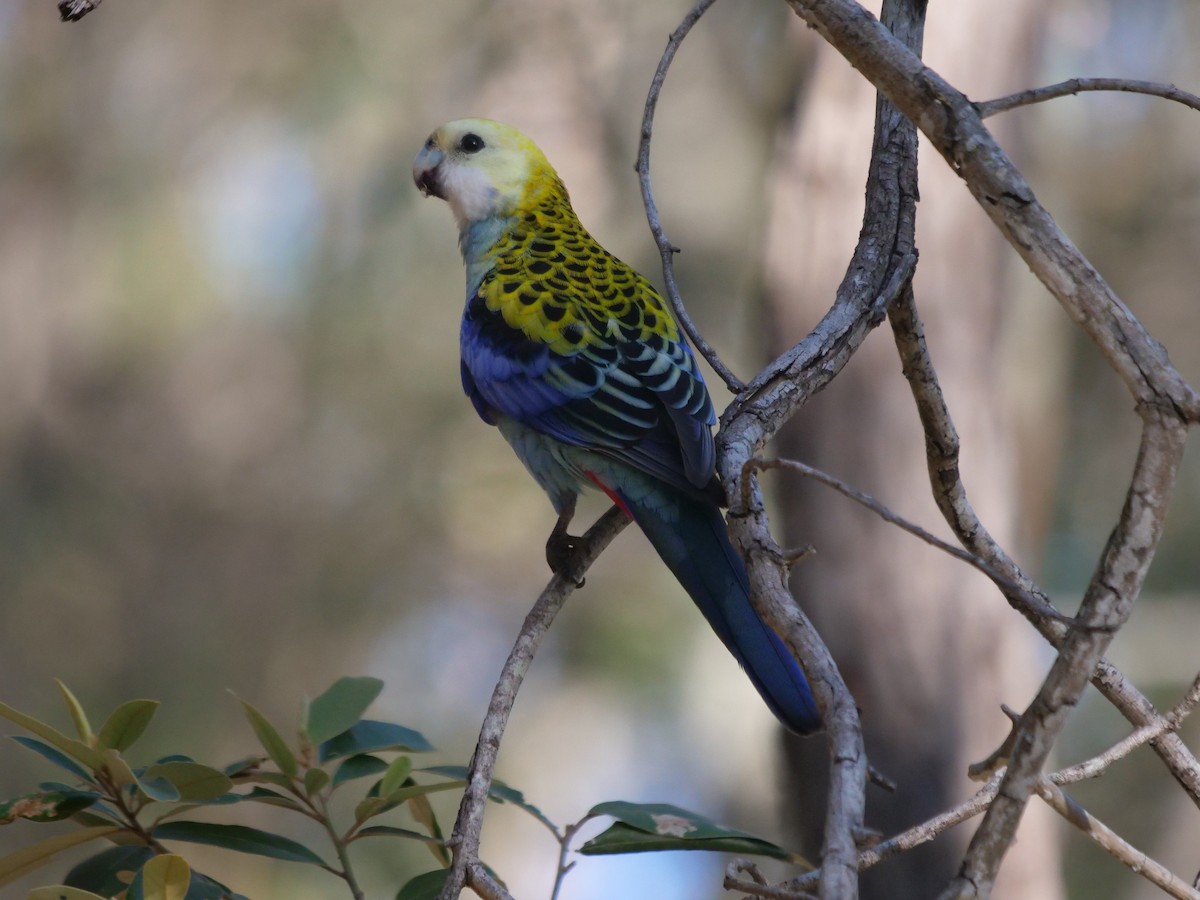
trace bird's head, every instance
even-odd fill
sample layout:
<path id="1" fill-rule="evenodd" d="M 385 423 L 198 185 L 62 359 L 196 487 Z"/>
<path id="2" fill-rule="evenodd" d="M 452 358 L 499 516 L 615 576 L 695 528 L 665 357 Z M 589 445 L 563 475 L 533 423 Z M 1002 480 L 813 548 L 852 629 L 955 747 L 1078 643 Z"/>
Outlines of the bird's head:
<path id="1" fill-rule="evenodd" d="M 545 157 L 533 142 L 512 127 L 486 119 L 462 119 L 445 124 L 431 134 L 416 157 L 413 169 L 414 181 L 423 194 L 448 201 L 461 230 L 474 222 L 493 217 L 511 215 L 529 204 L 539 188 L 557 182 L 557 177 Z"/>

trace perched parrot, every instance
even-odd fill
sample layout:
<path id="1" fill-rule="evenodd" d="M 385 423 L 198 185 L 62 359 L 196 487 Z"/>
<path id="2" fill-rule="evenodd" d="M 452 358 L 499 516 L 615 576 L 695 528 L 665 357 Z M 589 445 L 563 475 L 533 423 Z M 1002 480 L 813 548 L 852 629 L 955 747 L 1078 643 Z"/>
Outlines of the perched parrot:
<path id="1" fill-rule="evenodd" d="M 597 486 L 637 523 L 782 723 L 801 735 L 821 728 L 810 686 L 781 640 L 752 609 L 746 567 L 731 544 L 720 508 L 724 496 L 715 474 L 712 403 L 691 350 L 661 298 L 647 280 L 604 249 L 580 224 L 559 177 L 536 145 L 512 127 L 479 118 L 446 123 L 431 134 L 415 159 L 413 177 L 421 192 L 447 201 L 456 219 L 466 271 L 466 303 L 460 331 L 461 373 L 464 388 L 480 417 L 498 429 L 545 492 L 559 517 L 546 546 L 551 568 L 573 577 L 572 556 L 579 544 L 567 532 L 580 490 Z"/>

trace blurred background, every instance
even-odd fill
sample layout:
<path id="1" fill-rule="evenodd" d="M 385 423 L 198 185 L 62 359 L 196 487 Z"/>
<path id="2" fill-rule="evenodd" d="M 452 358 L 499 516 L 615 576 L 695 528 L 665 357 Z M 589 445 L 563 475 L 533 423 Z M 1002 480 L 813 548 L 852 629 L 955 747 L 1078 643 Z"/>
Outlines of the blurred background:
<path id="1" fill-rule="evenodd" d="M 283 724 L 339 675 L 375 674 L 388 684 L 373 713 L 421 730 L 440 750 L 432 762 L 466 762 L 494 680 L 523 616 L 548 577 L 542 550 L 554 513 L 498 435 L 478 420 L 459 388 L 457 337 L 463 280 L 450 213 L 412 188 L 410 161 L 433 127 L 466 114 L 506 120 L 533 136 L 560 170 L 583 220 L 609 250 L 660 280 L 632 166 L 645 92 L 664 43 L 688 6 L 637 2 L 282 0 L 110 1 L 78 24 L 60 24 L 50 0 L 8 0 L 0 15 L 0 700 L 67 727 L 53 678 L 69 683 L 96 718 L 133 696 L 164 701 L 140 759 L 178 751 L 219 766 L 256 749 L 229 688 Z M 683 47 L 661 100 L 654 154 L 655 189 L 690 310 L 727 361 L 747 379 L 771 352 L 799 340 L 830 301 L 857 235 L 873 98 L 780 2 L 719 3 Z M 604 800 L 669 801 L 798 847 L 807 827 L 790 809 L 819 802 L 820 740 L 780 793 L 778 776 L 795 752 L 671 577 L 631 529 L 605 555 L 557 622 L 520 695 L 498 773 L 561 824 Z M 918 298 L 964 439 L 964 471 L 983 518 L 1067 611 L 1073 610 L 1119 508 L 1136 446 L 1137 421 L 1126 393 L 924 144 Z M 863 707 L 873 761 L 890 758 L 869 729 L 889 715 L 871 685 L 887 680 L 925 708 L 905 712 L 899 744 L 929 743 L 941 752 L 881 765 L 903 783 L 899 799 L 872 793 L 868 824 L 889 828 L 971 792 L 962 763 L 985 756 L 1006 733 L 998 703 L 1024 708 L 1050 658 L 1029 630 L 979 579 L 937 588 L 947 604 L 929 618 L 893 613 L 943 560 L 906 537 L 878 544 L 865 515 L 784 478 L 773 485 L 787 536 L 818 546 L 801 593 L 833 644 Z M 1008 114 L 994 124 L 1049 208 L 1194 383 L 1199 383 L 1200 116 L 1180 106 L 1136 96 L 1088 95 Z M 977 100 L 1080 74 L 1152 79 L 1200 89 L 1200 7 L 1182 0 L 985 4 L 932 8 L 925 57 Z M 820 401 L 802 412 L 784 449 L 828 467 L 936 531 L 915 417 L 885 328 Z M 1172 705 L 1200 660 L 1200 454 L 1192 447 L 1146 596 L 1110 654 L 1157 704 Z M 1200 865 L 1200 817 L 1144 750 L 1075 796 L 1149 853 L 1189 878 Z M 724 859 L 668 854 L 581 861 L 566 883 L 565 898 L 716 898 Z M 1149 898 L 1148 887 L 1057 822 L 1043 822 L 1033 889 L 1010 888 L 1011 897 Z M 534 822 L 507 806 L 489 811 L 483 853 L 520 898 L 548 896 L 557 849 Z M 313 871 L 187 847 L 188 856 L 254 899 L 340 897 L 341 883 Z M 370 897 L 389 897 L 403 879 L 434 866 L 424 849 L 357 846 Z M 1127 730 L 1103 700 L 1091 695 L 1058 748 L 1063 764 L 1104 748 Z M 0 746 L 3 797 L 51 776 L 46 764 L 9 742 Z M 0 853 L 37 839 L 47 827 L 19 823 L 0 830 Z M 867 631 L 837 618 L 857 605 L 894 614 Z M 7 891 L 55 881 L 64 873 L 46 868 Z M 873 571 L 885 587 L 851 586 L 852 569 Z M 903 796 L 921 772 L 936 772 L 940 784 Z M 910 663 L 889 655 L 922 635 Z M 963 693 L 951 717 L 940 691 Z M 280 827 L 266 810 L 245 824 Z M 1016 656 L 977 652 L 1002 641 Z M 947 859 L 920 864 L 940 879 Z M 448 829 L 455 799 L 439 803 Z M 984 637 L 956 641 L 982 622 Z"/>

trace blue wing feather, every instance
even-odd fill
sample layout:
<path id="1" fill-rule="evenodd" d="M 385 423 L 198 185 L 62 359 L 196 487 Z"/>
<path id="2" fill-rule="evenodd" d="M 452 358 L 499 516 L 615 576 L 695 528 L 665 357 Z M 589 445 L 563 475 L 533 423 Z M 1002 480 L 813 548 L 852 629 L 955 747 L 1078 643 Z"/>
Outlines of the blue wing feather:
<path id="1" fill-rule="evenodd" d="M 494 425 L 497 412 L 569 445 L 596 450 L 626 462 L 670 484 L 692 492 L 708 490 L 714 474 L 714 447 L 710 427 L 715 421 L 715 413 L 689 347 L 681 341 L 671 342 L 657 352 L 631 337 L 611 332 L 573 355 L 561 355 L 508 325 L 499 312 L 488 309 L 479 292 L 470 297 L 462 323 L 461 344 L 464 386 L 481 418 Z"/>

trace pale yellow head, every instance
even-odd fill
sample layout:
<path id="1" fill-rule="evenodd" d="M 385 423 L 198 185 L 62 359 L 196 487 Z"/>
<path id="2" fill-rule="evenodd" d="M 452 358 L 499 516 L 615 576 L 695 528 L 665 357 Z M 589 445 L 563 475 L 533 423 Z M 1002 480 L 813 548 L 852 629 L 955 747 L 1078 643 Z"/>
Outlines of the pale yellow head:
<path id="1" fill-rule="evenodd" d="M 541 192 L 560 184 L 552 167 L 534 143 L 512 127 L 487 119 L 461 119 L 443 125 L 431 134 L 416 158 L 413 170 L 414 181 L 424 194 L 438 197 L 448 202 L 461 229 L 473 222 L 492 217 L 512 215 L 533 205 Z"/>

